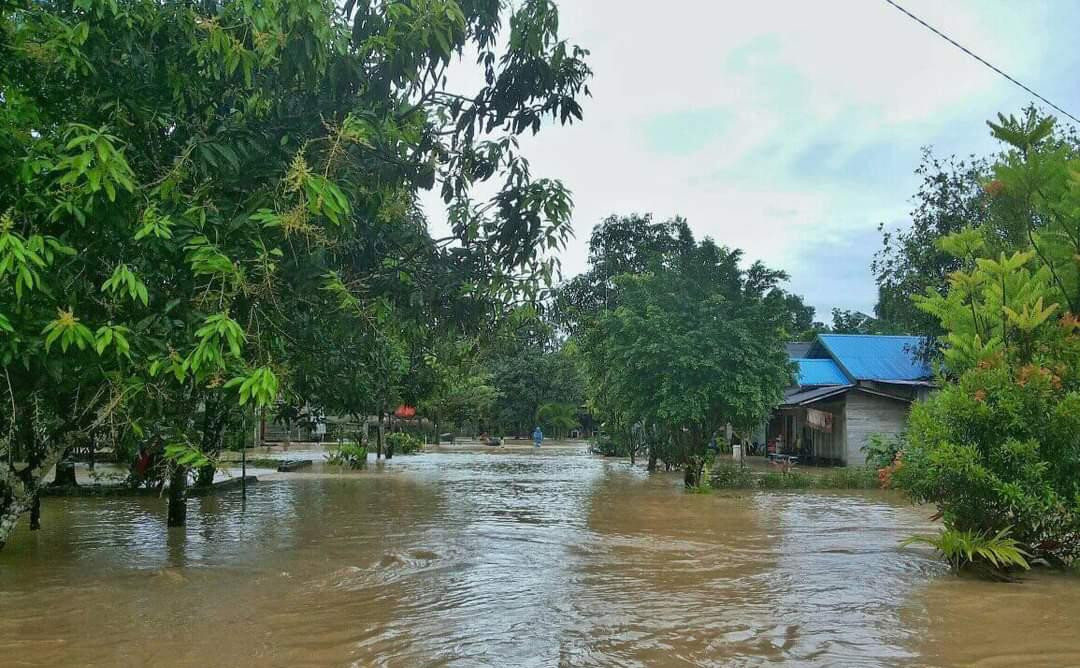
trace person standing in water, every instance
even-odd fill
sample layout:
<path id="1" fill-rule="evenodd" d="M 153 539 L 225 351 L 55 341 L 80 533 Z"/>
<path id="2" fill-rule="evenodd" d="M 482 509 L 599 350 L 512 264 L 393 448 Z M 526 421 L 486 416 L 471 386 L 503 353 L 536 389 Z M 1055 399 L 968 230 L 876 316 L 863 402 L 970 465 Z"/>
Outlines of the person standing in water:
<path id="1" fill-rule="evenodd" d="M 543 440 L 543 433 L 540 427 L 536 426 L 532 434 L 534 442 L 534 447 L 539 448 Z"/>

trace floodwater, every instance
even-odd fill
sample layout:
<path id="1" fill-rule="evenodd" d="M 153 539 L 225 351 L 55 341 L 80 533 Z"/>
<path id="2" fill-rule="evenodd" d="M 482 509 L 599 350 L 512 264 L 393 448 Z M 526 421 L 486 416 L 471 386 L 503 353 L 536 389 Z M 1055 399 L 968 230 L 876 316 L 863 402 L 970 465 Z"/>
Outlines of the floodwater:
<path id="1" fill-rule="evenodd" d="M 0 666 L 732 666 L 778 664 L 817 666 L 1080 665 L 1080 578 L 1038 574 L 1019 584 L 994 584 L 949 576 L 928 552 L 896 547 L 907 534 L 931 529 L 925 509 L 912 508 L 888 493 L 750 493 L 684 494 L 678 475 L 648 475 L 622 461 L 597 459 L 578 449 L 502 452 L 436 452 L 404 458 L 359 474 L 286 473 L 250 487 L 245 511 L 238 493 L 190 501 L 188 527 L 167 531 L 163 498 L 45 499 L 42 530 L 31 535 L 22 525 L 0 557 Z"/>

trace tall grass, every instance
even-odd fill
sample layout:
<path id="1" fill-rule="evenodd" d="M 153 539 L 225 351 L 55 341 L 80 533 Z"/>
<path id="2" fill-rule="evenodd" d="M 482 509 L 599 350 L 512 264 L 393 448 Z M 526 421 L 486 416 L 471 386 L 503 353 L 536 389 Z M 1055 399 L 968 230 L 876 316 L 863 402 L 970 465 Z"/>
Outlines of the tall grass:
<path id="1" fill-rule="evenodd" d="M 720 489 L 759 489 L 772 490 L 795 489 L 878 489 L 879 483 L 875 469 L 862 467 L 840 468 L 830 470 L 820 475 L 801 472 L 797 470 L 775 471 L 759 473 L 728 463 L 718 463 L 712 471 L 711 486 Z"/>

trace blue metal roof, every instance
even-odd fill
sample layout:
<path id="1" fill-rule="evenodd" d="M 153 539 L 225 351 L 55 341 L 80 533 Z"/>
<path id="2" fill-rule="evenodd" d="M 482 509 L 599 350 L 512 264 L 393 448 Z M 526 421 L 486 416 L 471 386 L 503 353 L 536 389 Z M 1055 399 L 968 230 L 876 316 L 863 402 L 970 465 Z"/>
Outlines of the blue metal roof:
<path id="1" fill-rule="evenodd" d="M 886 382 L 897 382 L 927 380 L 934 375 L 929 365 L 916 356 L 925 339 L 915 336 L 855 335 L 820 334 L 816 340 L 838 364 L 845 373 L 856 380 L 872 380 Z"/>
<path id="2" fill-rule="evenodd" d="M 833 360 L 826 359 L 797 358 L 792 360 L 797 366 L 797 384 L 802 387 L 811 386 L 847 385 L 851 382 Z"/>

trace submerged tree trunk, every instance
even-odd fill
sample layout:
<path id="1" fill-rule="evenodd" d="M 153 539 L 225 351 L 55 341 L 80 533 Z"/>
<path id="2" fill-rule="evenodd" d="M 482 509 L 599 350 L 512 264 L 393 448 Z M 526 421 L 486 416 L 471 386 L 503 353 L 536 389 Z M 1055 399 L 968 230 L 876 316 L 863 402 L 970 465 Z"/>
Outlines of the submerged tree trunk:
<path id="1" fill-rule="evenodd" d="M 31 504 L 31 498 L 19 499 L 4 498 L 4 503 L 0 504 L 0 551 L 4 548 L 7 538 L 14 529 L 18 521 L 19 517 L 29 509 Z"/>
<path id="2" fill-rule="evenodd" d="M 383 455 L 384 449 L 384 414 L 381 408 L 378 415 L 377 434 L 376 433 L 377 442 L 377 460 Z"/>
<path id="3" fill-rule="evenodd" d="M 198 468 L 196 475 L 195 487 L 208 487 L 212 486 L 216 470 L 213 464 L 212 464 Z"/>
<path id="4" fill-rule="evenodd" d="M 655 442 L 651 441 L 647 445 L 647 471 L 651 472 L 655 472 L 657 468 L 658 454 Z"/>
<path id="5" fill-rule="evenodd" d="M 701 485 L 702 479 L 702 475 L 705 463 L 703 458 L 695 455 L 688 458 L 684 467 L 684 484 L 686 488 L 695 488 Z"/>
<path id="6" fill-rule="evenodd" d="M 32 457 L 30 463 L 20 470 L 8 462 L 0 463 L 0 549 L 2 549 L 21 516 L 32 508 L 39 488 L 44 484 L 46 475 L 56 464 L 62 456 L 65 448 L 59 445 L 57 441 L 50 445 L 34 442 L 25 445 L 19 451 L 41 453 L 36 457 Z"/>
<path id="7" fill-rule="evenodd" d="M 35 493 L 30 507 L 29 528 L 32 531 L 40 530 L 41 526 L 40 518 L 41 514 L 41 503 L 39 494 Z"/>
<path id="8" fill-rule="evenodd" d="M 209 400 L 205 403 L 201 447 L 202 452 L 212 457 L 216 455 L 221 451 L 224 439 L 224 432 L 229 416 L 228 409 L 223 406 L 223 401 L 219 399 Z M 199 468 L 196 475 L 195 487 L 208 487 L 212 485 L 216 469 L 212 461 L 207 465 Z"/>
<path id="9" fill-rule="evenodd" d="M 186 525 L 187 505 L 187 467 L 176 465 L 171 474 L 168 493 L 168 504 L 167 527 L 180 527 Z"/>

